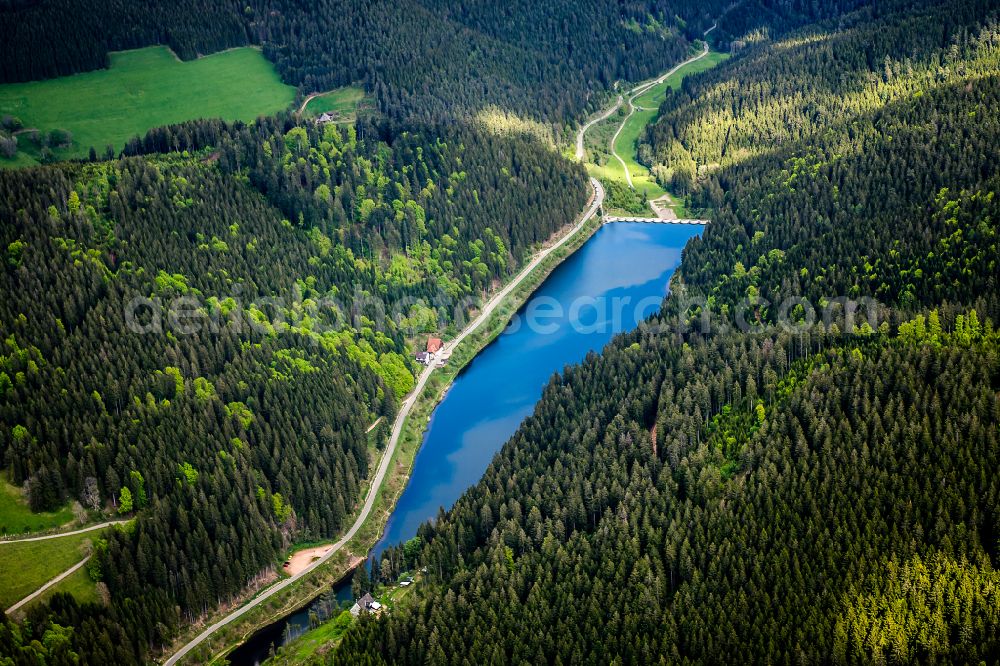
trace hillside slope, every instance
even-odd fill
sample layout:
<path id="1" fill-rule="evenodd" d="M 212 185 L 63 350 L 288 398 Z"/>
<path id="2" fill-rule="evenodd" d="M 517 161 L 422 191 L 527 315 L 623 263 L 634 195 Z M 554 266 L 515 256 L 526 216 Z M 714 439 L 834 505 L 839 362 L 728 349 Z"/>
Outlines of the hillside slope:
<path id="1" fill-rule="evenodd" d="M 551 382 L 535 412 L 496 458 L 481 482 L 421 533 L 426 545 L 416 557 L 399 549 L 385 554 L 391 571 L 426 565 L 431 581 L 412 610 L 365 622 L 348 632 L 334 659 L 336 663 L 554 663 L 975 662 L 996 660 L 1000 485 L 993 471 L 1000 455 L 1000 341 L 997 334 L 997 239 L 1000 125 L 988 110 L 1000 102 L 1000 35 L 990 2 L 890 3 L 750 48 L 664 101 L 665 118 L 648 134 L 660 159 L 701 159 L 686 183 L 713 221 L 701 240 L 692 241 L 662 315 Z M 857 317 L 849 317 L 841 296 L 862 306 Z"/>
<path id="2" fill-rule="evenodd" d="M 71 164 L 0 173 L 0 246 L 6 249 L 0 276 L 0 339 L 0 453 L 14 483 L 25 486 L 33 510 L 49 510 L 79 498 L 89 508 L 138 513 L 130 529 L 114 532 L 95 548 L 93 573 L 108 589 L 110 605 L 77 607 L 67 598 L 33 609 L 23 648 L 56 625 L 75 628 L 68 647 L 97 663 L 137 662 L 180 627 L 267 577 L 291 542 L 334 536 L 352 521 L 384 434 L 366 435 L 370 422 L 394 414 L 399 399 L 413 387 L 415 370 L 409 339 L 451 328 L 491 287 L 515 274 L 532 248 L 575 219 L 589 194 L 584 171 L 531 138 L 495 136 L 457 127 L 444 134 L 414 129 L 392 143 L 359 139 L 353 127 L 300 125 L 288 118 L 263 120 L 251 126 L 208 122 L 159 131 L 149 141 L 174 142 L 195 133 L 207 146 L 195 154 L 172 152 L 83 165 Z"/>
<path id="3" fill-rule="evenodd" d="M 564 124 L 596 109 L 603 91 L 619 80 L 641 81 L 684 59 L 691 43 L 727 9 L 739 35 L 764 29 L 779 32 L 804 21 L 838 13 L 871 0 L 842 0 L 807 5 L 794 1 L 672 0 L 668 3 L 643 0 L 621 2 L 552 0 L 505 2 L 441 0 L 319 0 L 304 3 L 287 0 L 221 1 L 206 8 L 190 0 L 115 2 L 52 0 L 40 3 L 18 0 L 0 5 L 0 82 L 35 80 L 105 67 L 109 51 L 164 43 L 185 60 L 236 45 L 259 44 L 285 80 L 307 94 L 359 82 L 374 95 L 378 109 L 394 119 L 443 120 L 495 107 L 540 122 L 558 135 Z"/>

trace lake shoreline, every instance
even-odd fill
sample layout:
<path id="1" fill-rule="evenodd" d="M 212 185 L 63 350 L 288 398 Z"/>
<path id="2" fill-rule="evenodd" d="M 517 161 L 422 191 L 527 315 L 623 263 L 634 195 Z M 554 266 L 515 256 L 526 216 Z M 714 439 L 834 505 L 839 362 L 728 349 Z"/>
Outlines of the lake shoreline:
<path id="1" fill-rule="evenodd" d="M 401 443 L 400 476 L 407 482 L 388 503 L 393 513 L 368 557 L 378 558 L 384 547 L 395 546 L 413 536 L 418 525 L 434 517 L 439 506 L 447 508 L 482 476 L 483 472 L 537 402 L 550 374 L 583 359 L 589 350 L 598 351 L 617 333 L 635 328 L 658 308 L 667 290 L 675 287 L 676 268 L 687 239 L 702 232 L 703 226 L 621 223 L 596 220 L 522 284 L 471 339 L 457 346 L 446 374 L 438 369 L 405 423 L 405 438 Z M 565 306 L 580 296 L 593 297 L 607 303 L 628 294 L 636 305 L 644 300 L 647 306 L 630 311 L 624 324 L 617 323 L 592 332 L 584 330 L 588 316 L 564 318 L 560 332 L 551 334 L 527 328 L 507 328 L 512 316 L 523 317 L 533 296 L 552 297 Z M 235 661 L 236 666 L 250 665 L 254 660 Z M 302 617 L 287 620 L 302 627 Z M 297 639 L 285 645 L 294 651 Z"/>
<path id="2" fill-rule="evenodd" d="M 332 567 L 321 566 L 311 573 L 324 580 L 341 580 L 350 575 L 359 556 L 363 563 L 384 538 L 387 525 L 411 479 L 416 459 L 422 448 L 431 416 L 445 398 L 459 375 L 504 331 L 512 317 L 538 292 L 555 270 L 593 238 L 604 226 L 623 223 L 608 219 L 597 213 L 588 216 L 584 219 L 566 232 L 555 234 L 535 252 L 534 257 L 555 245 L 559 246 L 523 276 L 512 290 L 497 302 L 486 320 L 470 333 L 460 333 L 448 341 L 449 346 L 456 337 L 462 338 L 453 349 L 447 366 L 435 369 L 429 376 L 425 387 L 416 397 L 410 411 L 403 422 L 398 445 L 393 452 L 386 477 L 374 491 L 379 494 L 368 518 L 342 551 L 349 555 L 349 562 Z M 330 587 L 332 583 L 302 586 L 306 594 L 292 594 L 277 612 L 270 613 L 238 632 L 238 642 L 230 642 L 212 655 L 208 663 L 215 663 L 249 641 L 270 626 L 281 622 L 312 603 Z M 594 201 L 594 195 L 587 201 L 588 210 Z"/>
<path id="3" fill-rule="evenodd" d="M 273 600 L 278 604 L 252 621 L 251 616 L 261 615 L 262 605 L 249 610 L 240 618 L 244 621 L 222 627 L 185 655 L 195 656 L 205 645 L 215 647 L 199 661 L 206 663 L 216 663 L 270 625 L 294 614 L 297 609 L 307 606 L 337 581 L 350 574 L 356 566 L 353 560 L 361 552 L 367 554 L 379 541 L 397 500 L 408 483 L 423 431 L 416 436 L 417 444 L 408 451 L 405 442 L 412 433 L 412 423 L 418 423 L 426 428 L 428 416 L 443 398 L 445 391 L 459 371 L 502 331 L 510 317 L 530 298 L 553 270 L 591 238 L 605 223 L 594 204 L 603 200 L 603 188 L 591 178 L 593 191 L 577 221 L 555 233 L 525 260 L 526 268 L 543 252 L 550 252 L 525 274 L 517 273 L 498 293 L 514 284 L 513 289 L 494 305 L 489 317 L 470 333 L 459 332 L 462 339 L 453 351 L 449 365 L 429 374 L 427 390 L 421 390 L 403 424 L 398 446 L 393 451 L 386 479 L 367 492 L 377 493 L 375 505 L 365 521 L 340 552 L 348 556 L 348 561 L 325 561 L 284 591 L 288 596 Z M 199 632 L 193 628 L 175 641 L 174 647 L 160 657 L 161 663 Z M 425 411 L 424 418 L 414 420 L 415 413 Z M 227 617 L 232 610 L 214 617 Z M 265 587 L 247 602 L 265 592 Z M 212 622 L 207 620 L 198 626 L 203 627 Z M 440 387 L 442 376 L 448 377 Z M 425 398 L 433 394 L 431 402 Z"/>

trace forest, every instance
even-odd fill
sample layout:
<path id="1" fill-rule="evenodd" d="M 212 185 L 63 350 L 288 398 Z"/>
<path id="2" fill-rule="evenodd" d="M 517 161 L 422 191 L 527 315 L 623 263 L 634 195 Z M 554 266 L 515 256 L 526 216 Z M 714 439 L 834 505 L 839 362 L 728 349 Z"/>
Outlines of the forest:
<path id="1" fill-rule="evenodd" d="M 429 579 L 411 608 L 388 616 L 366 617 L 347 632 L 332 663 L 994 663 L 1000 656 L 998 601 L 1000 390 L 997 284 L 998 159 L 1000 74 L 1000 31 L 992 2 L 887 2 L 743 46 L 736 58 L 686 82 L 679 94 L 669 95 L 645 140 L 668 185 L 685 188 L 712 223 L 689 246 L 661 314 L 550 381 L 539 404 L 483 476 L 453 507 L 419 529 L 423 548 L 389 549 L 374 570 L 379 576 L 426 566 Z M 855 318 L 834 302 L 841 297 L 877 304 Z M 809 315 L 828 307 L 831 321 Z"/>
<path id="2" fill-rule="evenodd" d="M 446 134 L 414 129 L 389 144 L 373 134 L 362 140 L 353 126 L 298 124 L 291 118 L 272 118 L 250 125 L 207 122 L 156 132 L 147 143 L 194 134 L 215 147 L 0 173 L 4 296 L 0 328 L 4 344 L 0 377 L 0 448 L 13 482 L 27 487 L 32 508 L 43 511 L 77 498 L 92 510 L 107 506 L 138 517 L 128 530 L 111 532 L 95 550 L 95 574 L 113 599 L 109 607 L 76 607 L 72 599 L 33 609 L 21 631 L 40 640 L 50 626 L 74 627 L 69 649 L 99 663 L 131 663 L 164 643 L 178 627 L 240 593 L 273 568 L 291 541 L 335 535 L 349 522 L 370 469 L 368 423 L 394 414 L 398 399 L 412 388 L 415 370 L 408 340 L 417 334 L 445 330 L 497 282 L 513 274 L 532 247 L 575 218 L 588 196 L 583 171 L 535 140 L 458 129 Z"/>
<path id="3" fill-rule="evenodd" d="M 409 0 L 405 2 L 326 0 L 309 3 L 269 0 L 213 3 L 206 16 L 200 4 L 184 0 L 169 2 L 86 2 L 60 0 L 42 3 L 6 3 L 0 12 L 0 82 L 47 78 L 106 66 L 107 52 L 164 42 L 185 60 L 235 45 L 259 44 L 285 81 L 309 93 L 361 82 L 375 97 L 379 110 L 394 118 L 440 119 L 493 105 L 549 123 L 561 131 L 561 123 L 589 106 L 590 96 L 619 78 L 640 79 L 666 67 L 686 53 L 688 41 L 673 12 L 660 3 L 642 0 L 611 4 L 594 0 L 581 4 L 558 0 L 496 4 L 487 2 L 458 3 L 451 0 Z M 708 20 L 696 2 L 682 2 L 674 11 L 686 12 L 694 22 Z"/>
<path id="4" fill-rule="evenodd" d="M 110 155 L 0 174 L 0 461 L 37 511 L 75 502 L 135 520 L 97 541 L 88 571 L 106 593 L 104 604 L 80 603 L 64 593 L 30 607 L 24 620 L 0 620 L 0 663 L 143 663 L 192 621 L 270 579 L 291 543 L 333 537 L 350 523 L 386 434 L 368 425 L 393 414 L 414 383 L 413 345 L 430 333 L 454 333 L 483 298 L 516 273 L 535 247 L 575 220 L 590 194 L 585 171 L 559 154 L 559 141 L 621 81 L 638 81 L 677 63 L 710 25 L 714 45 L 734 56 L 666 96 L 657 122 L 640 138 L 639 155 L 660 181 L 712 224 L 689 245 L 661 314 L 551 380 L 533 414 L 456 506 L 421 528 L 419 541 L 386 551 L 376 577 L 427 567 L 411 608 L 354 623 L 330 659 L 337 663 L 990 663 L 1000 660 L 997 565 L 1000 554 L 1000 348 L 998 287 L 1000 16 L 990 0 L 794 0 L 457 2 L 450 0 L 190 3 L 9 0 L 0 4 L 0 82 L 35 80 L 105 67 L 109 51 L 163 43 L 184 60 L 238 45 L 257 45 L 301 95 L 354 83 L 374 97 L 375 112 L 347 125 L 312 123 L 285 112 L 250 123 L 206 119 L 151 130 Z M 875 304 L 853 320 L 842 299 Z"/>
<path id="5" fill-rule="evenodd" d="M 437 122 L 493 106 L 538 121 L 559 137 L 568 123 L 597 108 L 605 90 L 618 80 L 640 81 L 683 59 L 692 41 L 726 11 L 734 28 L 778 31 L 861 4 L 867 0 L 803 3 L 796 0 L 756 0 L 734 4 L 731 0 L 623 0 L 619 2 L 550 0 L 505 2 L 440 0 L 321 0 L 305 3 L 280 0 L 220 1 L 205 7 L 191 0 L 111 2 L 100 0 L 13 0 L 0 4 L 0 82 L 35 80 L 106 67 L 107 52 L 163 43 L 185 60 L 237 45 L 258 44 L 286 83 L 298 86 L 304 95 L 360 82 L 375 97 L 377 109 L 398 123 L 408 119 Z"/>

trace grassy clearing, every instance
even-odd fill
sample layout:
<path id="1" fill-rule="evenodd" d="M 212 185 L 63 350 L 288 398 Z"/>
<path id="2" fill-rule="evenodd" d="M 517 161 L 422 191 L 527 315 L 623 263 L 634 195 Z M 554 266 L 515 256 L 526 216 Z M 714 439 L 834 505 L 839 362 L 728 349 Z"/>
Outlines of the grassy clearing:
<path id="1" fill-rule="evenodd" d="M 338 616 L 307 632 L 287 645 L 278 649 L 278 655 L 264 663 L 271 665 L 294 664 L 304 664 L 311 663 L 321 658 L 333 649 L 350 626 L 353 618 L 349 611 L 342 611 Z"/>
<path id="2" fill-rule="evenodd" d="M 710 69 L 729 58 L 729 54 L 711 51 L 706 56 L 681 68 L 663 82 L 652 87 L 634 100 L 635 105 L 643 107 L 657 108 L 664 101 L 667 89 L 678 89 L 684 77 Z"/>
<path id="3" fill-rule="evenodd" d="M 357 108 L 364 98 L 364 90 L 358 87 L 349 86 L 330 91 L 311 99 L 305 107 L 303 115 L 307 117 L 313 117 L 328 112 L 339 117 L 338 122 L 352 121 L 356 115 Z"/>
<path id="4" fill-rule="evenodd" d="M 613 158 L 603 165 L 599 165 L 591 163 L 585 164 L 589 175 L 594 177 L 601 181 L 614 180 L 625 182 L 625 178 L 620 164 Z"/>
<path id="5" fill-rule="evenodd" d="M 92 145 L 100 154 L 108 144 L 119 150 L 133 135 L 141 135 L 151 128 L 198 118 L 219 118 L 248 121 L 286 108 L 294 99 L 296 89 L 282 83 L 272 66 L 257 49 L 247 47 L 233 49 L 183 63 L 166 47 L 156 46 L 110 54 L 110 68 L 50 80 L 0 85 L 0 114 L 18 117 L 26 128 L 36 128 L 46 133 L 54 129 L 69 130 L 74 138 L 71 145 L 53 150 L 57 158 L 85 157 Z M 38 158 L 38 151 L 23 133 L 19 138 L 19 149 L 32 158 Z M 25 156 L 12 160 L 0 159 L 0 166 L 25 165 Z"/>
<path id="6" fill-rule="evenodd" d="M 296 664 L 315 664 L 327 662 L 327 657 L 336 647 L 342 637 L 352 623 L 353 617 L 349 611 L 343 611 L 335 617 L 306 632 L 288 644 L 279 648 L 275 656 L 265 662 L 265 666 L 282 666 Z M 390 612 L 400 608 L 414 599 L 413 591 L 421 581 L 421 574 L 415 574 L 414 583 L 406 587 L 395 585 L 388 587 L 381 587 L 372 594 Z"/>
<path id="7" fill-rule="evenodd" d="M 38 164 L 37 158 L 32 156 L 31 152 L 19 150 L 13 158 L 7 158 L 0 156 L 0 168 L 19 168 L 33 166 Z"/>
<path id="8" fill-rule="evenodd" d="M 727 54 L 712 52 L 705 56 L 680 68 L 670 76 L 646 91 L 634 100 L 635 112 L 622 123 L 625 112 L 620 112 L 591 128 L 586 139 L 589 159 L 598 163 L 588 163 L 587 168 L 591 175 L 605 182 L 612 180 L 627 182 L 622 164 L 612 155 L 608 153 L 608 144 L 618 127 L 623 127 L 613 145 L 614 152 L 621 157 L 627 167 L 635 190 L 649 199 L 655 199 L 668 194 L 656 181 L 648 169 L 637 161 L 637 155 L 639 138 L 647 126 L 655 121 L 659 113 L 659 106 L 665 98 L 667 89 L 678 89 L 685 76 L 710 69 L 727 58 Z M 674 199 L 673 209 L 680 216 L 686 216 L 687 212 L 682 201 Z"/>
<path id="9" fill-rule="evenodd" d="M 704 57 L 680 68 L 662 82 L 652 87 L 633 101 L 636 110 L 625 123 L 614 145 L 614 150 L 625 162 L 632 176 L 633 184 L 637 190 L 644 193 L 651 199 L 662 196 L 667 193 L 655 180 L 648 169 L 637 161 L 637 155 L 639 138 L 647 126 L 655 121 L 659 114 L 659 106 L 665 98 L 667 89 L 678 89 L 685 77 L 711 68 L 729 56 L 725 54 L 711 52 Z"/>
<path id="10" fill-rule="evenodd" d="M 0 606 L 7 607 L 27 596 L 46 582 L 79 562 L 87 555 L 91 539 L 97 535 L 92 532 L 83 534 L 31 542 L 0 542 Z"/>
<path id="11" fill-rule="evenodd" d="M 80 603 L 95 603 L 99 601 L 96 585 L 87 572 L 88 567 L 84 566 L 46 591 L 30 604 L 26 608 L 46 600 L 56 593 L 69 593 Z"/>
<path id="12" fill-rule="evenodd" d="M 55 512 L 32 513 L 21 489 L 9 482 L 7 473 L 3 473 L 0 477 L 0 534 L 11 534 L 15 535 L 52 529 L 65 525 L 75 519 L 69 504 Z"/>
<path id="13" fill-rule="evenodd" d="M 658 114 L 657 110 L 637 109 L 625 123 L 614 144 L 614 152 L 623 159 L 632 177 L 633 186 L 638 190 L 645 193 L 650 199 L 662 196 L 665 192 L 656 182 L 646 167 L 640 164 L 637 160 L 638 139 L 646 126 L 655 120 Z"/>

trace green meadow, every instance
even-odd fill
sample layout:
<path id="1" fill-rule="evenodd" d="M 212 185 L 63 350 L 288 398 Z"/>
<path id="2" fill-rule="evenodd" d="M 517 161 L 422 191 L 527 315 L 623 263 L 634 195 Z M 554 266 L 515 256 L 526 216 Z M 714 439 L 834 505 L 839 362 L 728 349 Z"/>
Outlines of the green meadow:
<path id="1" fill-rule="evenodd" d="M 97 532 L 91 532 L 82 534 L 30 542 L 0 542 L 0 607 L 7 607 L 27 596 L 48 581 L 76 564 L 86 557 L 92 539 L 96 538 Z M 60 582 L 67 585 L 66 591 L 74 592 L 74 586 L 83 589 L 84 585 L 81 580 L 67 581 Z"/>
<path id="2" fill-rule="evenodd" d="M 22 608 L 28 608 L 37 603 L 45 601 L 55 594 L 60 593 L 66 593 L 71 595 L 80 603 L 96 603 L 100 600 L 95 583 L 91 578 L 86 565 L 47 590 L 34 600 Z"/>
<path id="3" fill-rule="evenodd" d="M 119 151 L 128 139 L 152 128 L 198 118 L 216 118 L 250 121 L 261 115 L 268 115 L 288 107 L 295 97 L 295 88 L 282 83 L 272 66 L 257 49 L 248 47 L 233 49 L 186 62 L 179 61 L 167 47 L 157 46 L 110 54 L 110 68 L 49 80 L 0 85 L 0 116 L 9 115 L 19 118 L 25 128 L 34 128 L 46 133 L 56 128 L 72 132 L 72 145 L 54 149 L 55 156 L 61 158 L 85 157 L 92 145 L 101 154 L 109 144 Z M 0 158 L 0 166 L 21 166 L 38 158 L 38 150 L 23 132 L 19 137 L 19 154 L 13 159 Z"/>
<path id="4" fill-rule="evenodd" d="M 317 116 L 325 112 L 333 114 L 342 120 L 353 120 L 357 107 L 364 97 L 364 90 L 358 87 L 349 86 L 343 88 L 339 88 L 312 98 L 305 107 L 303 115 L 310 117 Z"/>
<path id="5" fill-rule="evenodd" d="M 668 194 L 656 181 L 648 169 L 637 161 L 637 153 L 639 138 L 647 125 L 656 121 L 659 113 L 659 106 L 665 98 L 667 89 L 678 89 L 685 76 L 708 70 L 727 58 L 728 54 L 711 52 L 704 57 L 680 68 L 670 76 L 641 94 L 632 102 L 637 109 L 625 122 L 613 146 L 614 152 L 622 158 L 629 171 L 635 190 L 649 199 L 655 199 Z M 604 165 L 587 164 L 588 172 L 593 176 L 605 181 L 612 180 L 627 182 L 621 162 L 612 155 L 601 156 Z M 621 114 L 614 114 L 607 120 L 590 129 L 593 138 L 588 137 L 588 145 L 606 146 L 614 133 L 622 123 Z M 680 216 L 687 215 L 683 203 L 675 200 L 673 208 Z"/>
<path id="6" fill-rule="evenodd" d="M 707 55 L 700 59 L 686 65 L 675 72 L 661 83 L 652 87 L 634 100 L 635 106 L 658 108 L 665 98 L 667 89 L 678 89 L 684 77 L 710 69 L 729 58 L 729 54 L 711 51 Z"/>
<path id="7" fill-rule="evenodd" d="M 3 472 L 0 476 L 0 534 L 15 535 L 57 528 L 73 521 L 74 517 L 73 512 L 68 504 L 59 510 L 52 512 L 33 513 L 30 509 L 23 493 L 22 489 L 10 483 L 7 474 Z"/>
<path id="8" fill-rule="evenodd" d="M 633 184 L 638 191 L 643 192 L 651 199 L 667 194 L 656 182 L 647 168 L 637 161 L 638 140 L 647 125 L 655 121 L 659 114 L 659 105 L 664 101 L 667 89 L 678 89 L 684 77 L 710 69 L 727 58 L 727 54 L 711 52 L 704 57 L 680 68 L 662 82 L 652 87 L 633 101 L 636 111 L 627 120 L 614 145 L 615 152 L 625 161 L 633 180 Z"/>

